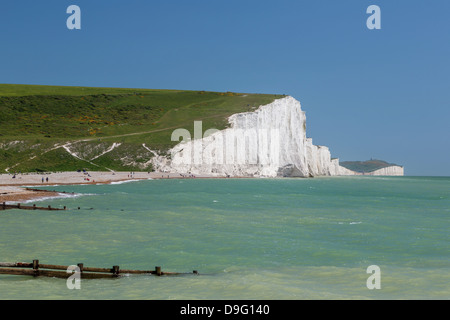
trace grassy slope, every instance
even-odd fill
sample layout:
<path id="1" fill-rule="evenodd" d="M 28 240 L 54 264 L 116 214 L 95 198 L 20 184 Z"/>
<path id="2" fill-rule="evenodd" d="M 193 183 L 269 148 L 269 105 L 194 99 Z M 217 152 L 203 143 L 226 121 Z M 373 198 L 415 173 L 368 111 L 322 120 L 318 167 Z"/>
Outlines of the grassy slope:
<path id="1" fill-rule="evenodd" d="M 117 170 L 151 170 L 138 165 L 147 162 L 153 155 L 142 147 L 143 143 L 154 150 L 165 151 L 175 144 L 170 138 L 173 130 L 177 128 L 187 128 L 193 136 L 193 122 L 202 119 L 204 131 L 211 128 L 222 129 L 227 126 L 227 118 L 234 113 L 250 111 L 259 106 L 269 103 L 282 95 L 243 94 L 195 91 L 137 89 L 67 87 L 0 84 L 0 172 L 10 167 L 12 171 L 65 171 L 86 168 L 100 170 L 112 169 Z M 72 157 L 62 148 L 51 150 L 57 145 L 81 140 L 89 141 L 73 143 L 70 149 L 78 154 L 85 154 L 82 158 L 88 160 L 102 153 L 115 142 L 122 143 L 117 149 L 89 162 Z M 129 155 L 128 159 L 123 159 L 125 155 Z"/>

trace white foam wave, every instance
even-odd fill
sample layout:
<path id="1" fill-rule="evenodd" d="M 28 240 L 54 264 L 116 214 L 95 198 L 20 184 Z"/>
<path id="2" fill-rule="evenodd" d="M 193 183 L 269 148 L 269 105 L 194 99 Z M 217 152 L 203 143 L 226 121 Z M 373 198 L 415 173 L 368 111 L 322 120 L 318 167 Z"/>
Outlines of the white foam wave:
<path id="1" fill-rule="evenodd" d="M 123 181 L 117 181 L 109 183 L 112 185 L 118 185 L 127 183 L 139 181 L 140 180 L 125 180 Z"/>
<path id="2" fill-rule="evenodd" d="M 360 224 L 363 222 L 358 221 L 360 222 L 352 222 L 348 223 L 350 225 Z M 342 222 L 338 222 L 338 224 L 343 225 L 341 224 L 346 224 L 346 223 Z"/>
<path id="3" fill-rule="evenodd" d="M 44 197 L 28 200 L 22 202 L 20 203 L 27 204 L 32 203 L 45 201 L 52 200 L 61 199 L 76 198 L 84 196 L 88 196 L 97 195 L 95 194 L 84 194 L 76 193 L 72 194 L 66 193 L 60 193 L 56 196 L 52 196 Z M 10 202 L 10 204 L 13 203 L 18 203 L 16 202 Z"/>
<path id="4" fill-rule="evenodd" d="M 112 185 L 118 185 L 128 183 L 142 181 L 149 180 L 153 180 L 152 178 L 144 179 L 139 179 L 141 178 L 137 179 L 128 180 L 120 181 L 116 181 L 109 183 Z M 100 182 L 99 184 L 101 184 Z"/>

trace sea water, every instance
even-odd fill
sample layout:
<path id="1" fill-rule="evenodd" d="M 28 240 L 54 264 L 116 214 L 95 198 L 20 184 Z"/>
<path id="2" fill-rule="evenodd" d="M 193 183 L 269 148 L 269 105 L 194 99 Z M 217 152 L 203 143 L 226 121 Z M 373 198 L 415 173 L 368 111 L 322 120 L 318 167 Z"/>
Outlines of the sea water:
<path id="1" fill-rule="evenodd" d="M 0 262 L 31 262 L 34 258 L 45 264 L 75 265 L 82 262 L 86 267 L 109 268 L 116 264 L 122 269 L 154 270 L 159 265 L 163 272 L 199 272 L 178 276 L 130 275 L 115 279 L 81 280 L 80 289 L 69 289 L 65 279 L 6 275 L 0 275 L 0 299 L 306 299 L 450 299 L 450 250 L 449 227 L 450 205 L 450 178 L 440 177 L 329 177 L 308 179 L 161 179 L 109 185 L 57 186 L 51 189 L 76 193 L 73 197 L 40 201 L 37 205 L 67 206 L 67 211 L 41 211 L 9 210 L 0 212 Z M 379 266 L 379 289 L 368 288 L 368 266 Z"/>

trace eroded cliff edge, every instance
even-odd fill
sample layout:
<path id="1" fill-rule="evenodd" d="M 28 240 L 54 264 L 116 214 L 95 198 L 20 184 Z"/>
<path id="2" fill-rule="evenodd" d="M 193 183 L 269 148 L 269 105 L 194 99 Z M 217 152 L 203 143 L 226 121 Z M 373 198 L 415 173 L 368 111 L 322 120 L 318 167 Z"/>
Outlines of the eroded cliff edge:
<path id="1" fill-rule="evenodd" d="M 328 147 L 314 145 L 312 139 L 306 137 L 306 118 L 305 113 L 301 108 L 300 102 L 291 96 L 287 96 L 266 105 L 260 106 L 256 111 L 235 114 L 228 118 L 230 124 L 229 128 L 219 131 L 208 131 L 203 138 L 181 142 L 169 151 L 170 155 L 168 159 L 155 158 L 154 166 L 160 170 L 183 172 L 188 172 L 192 174 L 209 174 L 234 177 L 238 176 L 285 177 L 304 177 L 349 175 L 356 174 L 347 169 L 340 166 L 338 159 L 332 159 Z"/>

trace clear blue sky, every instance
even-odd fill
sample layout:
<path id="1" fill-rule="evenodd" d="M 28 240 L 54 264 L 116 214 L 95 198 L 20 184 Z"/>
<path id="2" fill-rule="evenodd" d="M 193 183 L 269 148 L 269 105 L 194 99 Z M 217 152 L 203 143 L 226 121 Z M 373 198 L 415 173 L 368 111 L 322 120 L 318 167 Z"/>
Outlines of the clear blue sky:
<path id="1" fill-rule="evenodd" d="M 450 0 L 423 1 L 409 0 L 317 0 L 313 1 L 215 0 L 167 0 L 155 1 L 73 0 L 31 1 L 2 1 L 0 12 L 0 83 L 177 89 L 289 94 L 299 100 L 307 116 L 307 133 L 316 144 L 329 146 L 333 156 L 345 160 L 382 159 L 404 165 L 407 175 L 450 175 Z M 81 30 L 68 30 L 66 9 L 71 3 L 81 7 Z M 381 30 L 368 30 L 366 8 L 373 3 L 381 8 Z"/>

